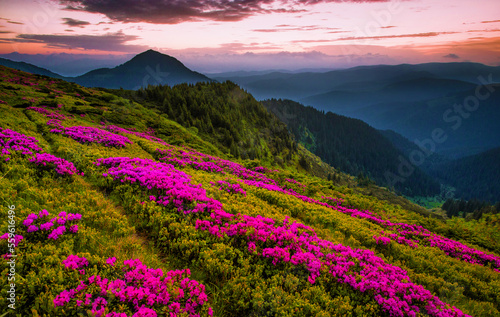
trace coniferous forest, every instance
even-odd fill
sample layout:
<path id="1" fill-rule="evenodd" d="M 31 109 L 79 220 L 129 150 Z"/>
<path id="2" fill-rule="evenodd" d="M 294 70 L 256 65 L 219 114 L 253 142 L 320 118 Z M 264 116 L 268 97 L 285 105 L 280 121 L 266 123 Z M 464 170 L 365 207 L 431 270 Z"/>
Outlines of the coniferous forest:
<path id="1" fill-rule="evenodd" d="M 288 100 L 280 100 L 272 99 L 263 101 L 264 106 L 286 123 L 291 133 L 312 152 L 329 164 L 349 174 L 369 178 L 381 186 L 392 187 L 401 193 L 411 196 L 430 196 L 439 194 L 440 188 L 438 183 L 417 167 L 405 180 L 392 185 L 391 177 L 387 177 L 387 173 L 398 175 L 399 158 L 403 153 L 398 150 L 378 131 L 360 120 L 349 118 L 328 112 L 320 111 L 311 107 L 306 107 L 298 103 Z"/>

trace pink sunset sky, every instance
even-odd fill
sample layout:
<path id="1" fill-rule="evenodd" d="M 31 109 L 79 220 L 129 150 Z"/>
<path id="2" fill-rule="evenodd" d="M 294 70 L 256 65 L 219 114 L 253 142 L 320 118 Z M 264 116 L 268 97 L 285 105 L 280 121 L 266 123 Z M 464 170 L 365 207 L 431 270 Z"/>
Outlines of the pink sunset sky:
<path id="1" fill-rule="evenodd" d="M 407 0 L 403 1 L 259 0 L 190 0 L 184 1 L 152 0 L 0 0 L 0 55 L 15 52 L 23 54 L 52 54 L 56 53 L 89 54 L 95 57 L 110 55 L 132 55 L 148 49 L 154 49 L 178 58 L 188 66 L 200 71 L 211 72 L 243 69 L 247 70 L 351 67 L 356 65 L 473 61 L 495 66 L 500 64 L 500 0 Z"/>

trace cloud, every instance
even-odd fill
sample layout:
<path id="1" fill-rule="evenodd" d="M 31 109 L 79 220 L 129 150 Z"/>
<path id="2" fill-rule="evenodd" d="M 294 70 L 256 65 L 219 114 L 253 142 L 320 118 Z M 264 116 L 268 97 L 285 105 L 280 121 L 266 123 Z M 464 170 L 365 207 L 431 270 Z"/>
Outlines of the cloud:
<path id="1" fill-rule="evenodd" d="M 339 28 L 334 28 L 324 27 L 316 25 L 302 26 L 295 26 L 283 24 L 282 25 L 278 25 L 274 28 L 268 29 L 255 29 L 252 31 L 257 32 L 272 33 L 276 32 L 297 31 L 306 31 L 327 30 L 339 30 Z M 336 31 L 334 32 L 328 32 L 331 33 L 337 33 L 340 31 Z"/>
<path id="2" fill-rule="evenodd" d="M 240 52 L 257 51 L 255 50 L 261 51 L 265 51 L 278 50 L 282 47 L 273 45 L 270 43 L 245 43 L 245 44 L 237 42 L 227 43 L 221 45 L 217 48 L 211 50 L 222 52 Z"/>
<path id="3" fill-rule="evenodd" d="M 458 55 L 451 53 L 449 54 L 448 54 L 444 56 L 443 57 L 443 58 L 458 59 L 460 58 Z"/>
<path id="4" fill-rule="evenodd" d="M 8 31 L 0 31 L 0 34 L 7 34 L 12 33 L 14 32 Z"/>
<path id="5" fill-rule="evenodd" d="M 67 10 L 73 10 L 104 14 L 113 21 L 130 22 L 145 22 L 159 24 L 175 24 L 188 21 L 206 20 L 221 21 L 239 21 L 254 15 L 261 14 L 296 12 L 307 12 L 306 7 L 320 3 L 339 2 L 386 2 L 390 0 L 186 0 L 182 1 L 172 0 L 123 0 L 119 1 L 113 0 L 59 0 L 60 4 L 64 5 Z"/>
<path id="6" fill-rule="evenodd" d="M 213 73 L 240 70 L 250 71 L 273 70 L 291 70 L 320 69 L 324 71 L 328 69 L 357 66 L 356 62 L 363 64 L 394 64 L 398 62 L 386 55 L 376 53 L 376 54 L 363 53 L 347 57 L 341 54 L 333 55 L 326 54 L 315 50 L 302 52 L 294 52 L 280 51 L 272 53 L 267 52 L 259 53 L 235 53 L 221 54 L 207 53 L 201 48 L 198 53 L 183 50 L 175 51 L 166 51 L 165 53 L 170 54 L 181 60 L 188 67 L 204 73 Z"/>
<path id="7" fill-rule="evenodd" d="M 9 20 L 9 21 L 6 22 L 8 23 L 22 25 L 25 23 L 14 21 Z"/>
<path id="8" fill-rule="evenodd" d="M 296 40 L 290 41 L 293 43 L 328 43 L 333 41 L 329 39 L 320 39 L 318 40 Z"/>
<path id="9" fill-rule="evenodd" d="M 462 41 L 454 41 L 446 43 L 434 45 L 423 45 L 419 47 L 412 47 L 422 54 L 430 56 L 441 56 L 448 54 L 451 50 L 463 60 L 469 60 L 490 65 L 496 65 L 496 61 L 500 55 L 500 37 L 493 37 L 489 38 L 477 37 Z"/>
<path id="10" fill-rule="evenodd" d="M 407 34 L 395 35 L 376 36 L 356 37 L 347 37 L 336 39 L 335 41 L 359 40 L 373 39 L 377 40 L 379 39 L 400 38 L 404 38 L 425 37 L 433 37 L 446 34 L 455 34 L 459 32 L 428 32 L 426 33 Z"/>
<path id="11" fill-rule="evenodd" d="M 471 33 L 475 33 L 492 32 L 500 32 L 500 29 L 486 29 L 482 30 L 469 30 L 466 32 Z"/>
<path id="12" fill-rule="evenodd" d="M 495 23 L 500 22 L 500 20 L 493 20 L 489 21 L 483 21 L 480 23 Z"/>
<path id="13" fill-rule="evenodd" d="M 62 23 L 71 27 L 78 27 L 83 28 L 87 25 L 90 25 L 90 22 L 86 21 L 78 20 L 70 18 L 62 18 L 65 22 Z"/>
<path id="14" fill-rule="evenodd" d="M 109 33 L 102 35 L 60 35 L 38 34 L 19 34 L 15 39 L 0 39 L 5 43 L 10 41 L 12 43 L 37 43 L 44 44 L 50 48 L 76 49 L 93 50 L 123 52 L 140 52 L 149 48 L 146 46 L 125 44 L 128 42 L 139 39 L 139 37 L 134 35 L 127 35 L 120 31 L 115 33 Z"/>
<path id="15" fill-rule="evenodd" d="M 393 28 L 397 26 L 383 26 L 381 28 L 386 29 Z"/>

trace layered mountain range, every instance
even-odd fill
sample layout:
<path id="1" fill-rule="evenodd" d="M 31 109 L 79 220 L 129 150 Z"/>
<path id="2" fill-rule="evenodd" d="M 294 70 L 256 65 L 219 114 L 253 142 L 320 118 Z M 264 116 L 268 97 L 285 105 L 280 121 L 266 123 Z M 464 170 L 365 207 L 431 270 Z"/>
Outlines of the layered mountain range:
<path id="1" fill-rule="evenodd" d="M 500 86 L 496 83 L 500 77 L 500 67 L 492 67 L 474 63 L 433 63 L 414 65 L 394 65 L 365 66 L 339 70 L 311 72 L 237 72 L 211 75 L 211 78 L 191 70 L 173 57 L 149 50 L 114 68 L 100 68 L 76 77 L 63 77 L 49 70 L 26 63 L 0 59 L 0 64 L 33 73 L 74 82 L 84 86 L 136 90 L 159 85 L 173 86 L 185 83 L 213 82 L 230 80 L 249 92 L 258 99 L 269 99 L 263 102 L 267 109 L 284 122 L 297 141 L 337 169 L 356 176 L 361 175 L 375 180 L 377 184 L 393 188 L 406 195 L 431 196 L 441 193 L 439 184 L 453 187 L 459 197 L 486 199 L 492 202 L 500 199 L 500 193 L 489 188 L 495 188 L 493 178 L 468 178 L 466 187 L 475 186 L 477 190 L 468 192 L 461 182 L 464 176 L 452 170 L 475 170 L 467 166 L 481 160 L 485 173 L 493 169 L 500 145 Z M 220 104 L 215 96 L 207 96 L 203 104 L 193 103 L 193 98 L 167 97 L 149 91 L 144 96 L 161 107 L 183 125 L 218 134 L 216 138 L 230 147 L 233 154 L 257 157 L 262 149 L 253 152 L 244 147 L 236 148 L 245 135 L 234 123 L 229 123 L 224 133 L 212 130 L 206 123 L 218 116 Z M 403 164 L 412 171 L 409 175 L 398 171 Z M 182 95 L 182 88 L 175 88 L 173 97 Z M 410 164 L 417 156 L 421 157 L 418 164 Z M 297 102 L 314 107 L 307 108 Z M 242 93 L 234 91 L 235 96 Z"/>

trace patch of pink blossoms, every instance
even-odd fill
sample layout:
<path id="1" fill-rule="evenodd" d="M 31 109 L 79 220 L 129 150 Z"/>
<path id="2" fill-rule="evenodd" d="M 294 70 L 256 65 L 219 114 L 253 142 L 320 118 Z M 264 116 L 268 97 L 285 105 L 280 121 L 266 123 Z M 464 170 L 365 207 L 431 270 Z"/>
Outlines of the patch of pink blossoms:
<path id="1" fill-rule="evenodd" d="M 154 308 L 160 308 L 163 313 L 165 308 L 173 316 L 180 314 L 187 314 L 193 317 L 200 316 L 201 312 L 206 310 L 209 316 L 213 315 L 211 307 L 206 308 L 208 297 L 205 292 L 205 285 L 189 278 L 190 274 L 190 269 L 169 271 L 165 273 L 160 269 L 150 269 L 139 260 L 124 260 L 121 272 L 121 278 L 113 280 L 97 275 L 93 275 L 81 281 L 75 289 L 63 290 L 53 301 L 55 307 L 67 306 L 89 309 L 93 315 L 97 317 L 103 316 L 106 308 L 112 309 L 117 306 L 123 306 L 123 302 L 131 305 L 134 314 L 129 316 L 158 316 Z M 86 258 L 71 255 L 62 263 L 69 269 L 78 270 L 89 264 Z M 113 311 L 105 315 L 109 317 L 128 317 L 124 312 Z"/>
<path id="2" fill-rule="evenodd" d="M 60 124 L 59 120 L 48 120 L 47 124 L 56 127 L 50 131 L 53 133 L 60 134 L 73 139 L 82 144 L 89 143 L 94 143 L 101 144 L 108 147 L 117 147 L 119 148 L 124 147 L 128 144 L 132 144 L 132 142 L 126 137 L 119 135 L 97 128 L 85 126 L 81 126 L 65 127 Z"/>

